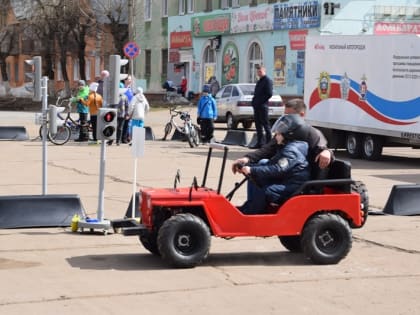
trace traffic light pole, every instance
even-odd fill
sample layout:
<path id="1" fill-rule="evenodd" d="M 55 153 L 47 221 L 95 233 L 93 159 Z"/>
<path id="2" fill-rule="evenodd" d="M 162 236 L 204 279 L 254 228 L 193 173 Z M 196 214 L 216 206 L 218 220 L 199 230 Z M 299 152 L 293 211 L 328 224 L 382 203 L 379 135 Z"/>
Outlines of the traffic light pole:
<path id="1" fill-rule="evenodd" d="M 41 84 L 42 100 L 42 116 L 43 120 L 42 131 L 42 155 L 43 159 L 42 170 L 43 181 L 42 188 L 42 194 L 45 195 L 47 194 L 47 162 L 48 158 L 47 151 L 47 139 L 48 135 L 47 128 L 48 104 L 48 96 L 47 91 L 48 81 L 48 77 L 44 76 L 41 81 L 42 85 Z"/>

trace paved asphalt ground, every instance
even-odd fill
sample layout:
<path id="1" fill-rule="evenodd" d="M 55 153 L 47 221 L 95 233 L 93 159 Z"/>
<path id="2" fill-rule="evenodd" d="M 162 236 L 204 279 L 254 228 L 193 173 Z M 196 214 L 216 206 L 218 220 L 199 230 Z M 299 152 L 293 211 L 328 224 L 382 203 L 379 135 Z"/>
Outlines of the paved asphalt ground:
<path id="1" fill-rule="evenodd" d="M 317 266 L 305 261 L 302 255 L 289 253 L 276 238 L 237 238 L 229 240 L 213 238 L 209 258 L 203 265 L 192 269 L 170 269 L 158 258 L 148 253 L 140 244 L 136 237 L 125 237 L 119 234 L 74 233 L 68 228 L 1 229 L 0 234 L 0 314 L 253 314 L 420 314 L 420 216 L 371 215 L 363 229 L 353 230 L 354 242 L 348 257 L 336 265 Z M 169 117 L 167 109 L 149 113 L 146 124 L 152 127 L 156 140 L 146 142 L 145 156 L 138 159 L 137 186 L 172 186 L 176 170 L 181 169 L 181 185 L 190 187 L 194 174 L 201 181 L 207 150 L 206 145 L 191 149 L 186 142 L 157 140 L 163 136 L 163 127 Z M 30 195 L 42 193 L 42 142 L 37 138 L 39 126 L 34 125 L 34 113 L 0 112 L 0 125 L 26 127 L 30 137 L 30 141 L 0 141 L 0 195 Z M 62 146 L 48 145 L 48 194 L 78 194 L 88 214 L 96 216 L 98 201 L 100 146 L 71 143 Z M 364 181 L 368 188 L 372 207 L 377 211 L 383 208 L 393 185 L 420 183 L 420 151 L 406 148 L 386 148 L 383 160 L 376 162 L 352 160 L 353 178 Z M 106 148 L 105 217 L 109 219 L 122 218 L 128 206 L 132 191 L 134 160 L 128 145 L 114 146 Z M 226 194 L 242 177 L 231 175 L 229 162 L 222 189 Z M 216 188 L 220 158 L 214 160 L 208 186 Z M 242 155 L 249 149 L 231 145 L 229 153 L 230 161 Z M 245 191 L 241 188 L 232 201 L 240 205 L 245 199 Z M 222 140 L 227 132 L 221 128 L 216 131 L 217 140 Z M 338 157 L 345 158 L 345 153 L 337 152 Z"/>

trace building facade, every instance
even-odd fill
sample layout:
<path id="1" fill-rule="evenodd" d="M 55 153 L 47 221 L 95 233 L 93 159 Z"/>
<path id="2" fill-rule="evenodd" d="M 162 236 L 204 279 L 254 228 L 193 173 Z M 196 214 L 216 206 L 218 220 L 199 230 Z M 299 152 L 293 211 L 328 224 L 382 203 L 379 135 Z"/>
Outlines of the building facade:
<path id="1" fill-rule="evenodd" d="M 257 81 L 255 68 L 256 64 L 265 64 L 267 73 L 273 80 L 275 93 L 285 96 L 303 96 L 305 52 L 305 37 L 312 35 L 362 35 L 401 33 L 407 32 L 420 34 L 420 4 L 416 1 L 341 1 L 331 2 L 317 1 L 198 1 L 190 0 L 168 1 L 154 1 L 142 0 L 136 2 L 137 8 L 144 8 L 144 13 L 135 19 L 136 35 L 135 39 L 142 47 L 144 52 L 136 64 L 135 74 L 137 78 L 142 78 L 142 85 L 149 92 L 162 91 L 161 85 L 167 77 L 178 85 L 182 76 L 186 76 L 188 81 L 188 90 L 198 94 L 211 76 L 216 76 L 221 85 L 239 82 L 253 82 Z"/>

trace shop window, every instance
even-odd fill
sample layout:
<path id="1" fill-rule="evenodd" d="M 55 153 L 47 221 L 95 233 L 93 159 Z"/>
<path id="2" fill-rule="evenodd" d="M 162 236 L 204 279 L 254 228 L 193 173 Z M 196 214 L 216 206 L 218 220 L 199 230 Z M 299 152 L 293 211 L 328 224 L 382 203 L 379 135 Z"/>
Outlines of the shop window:
<path id="1" fill-rule="evenodd" d="M 248 82 L 253 83 L 255 83 L 257 80 L 256 66 L 262 64 L 263 64 L 263 60 L 262 51 L 260 45 L 257 43 L 253 43 L 250 48 L 249 50 L 248 77 Z"/>
<path id="2" fill-rule="evenodd" d="M 162 78 L 165 79 L 167 78 L 167 73 L 168 55 L 168 49 L 162 49 L 161 61 L 162 73 Z"/>
<path id="3" fill-rule="evenodd" d="M 150 77 L 151 75 L 151 51 L 152 50 L 148 49 L 146 50 L 145 51 L 145 75 Z"/>
<path id="4" fill-rule="evenodd" d="M 144 17 L 145 21 L 151 21 L 152 15 L 151 8 L 151 4 L 152 0 L 145 0 L 144 3 Z"/>
<path id="5" fill-rule="evenodd" d="M 162 17 L 168 17 L 168 0 L 162 0 Z"/>

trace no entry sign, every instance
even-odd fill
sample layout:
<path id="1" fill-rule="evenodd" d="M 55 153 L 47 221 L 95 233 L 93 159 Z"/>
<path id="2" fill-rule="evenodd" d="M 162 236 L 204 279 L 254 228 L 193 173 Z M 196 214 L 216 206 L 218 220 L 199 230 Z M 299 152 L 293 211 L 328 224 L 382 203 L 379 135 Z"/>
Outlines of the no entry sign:
<path id="1" fill-rule="evenodd" d="M 125 44 L 123 48 L 124 55 L 128 58 L 132 59 L 138 56 L 140 52 L 140 47 L 134 42 L 129 42 Z"/>

